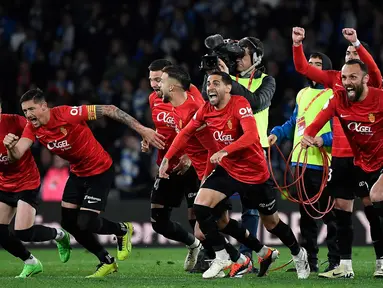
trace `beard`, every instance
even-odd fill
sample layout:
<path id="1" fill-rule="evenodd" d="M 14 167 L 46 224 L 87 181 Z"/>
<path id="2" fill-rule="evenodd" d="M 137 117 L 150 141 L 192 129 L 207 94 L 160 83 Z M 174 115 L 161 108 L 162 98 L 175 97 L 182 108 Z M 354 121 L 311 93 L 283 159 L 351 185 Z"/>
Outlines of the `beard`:
<path id="1" fill-rule="evenodd" d="M 170 96 L 168 94 L 164 94 L 164 92 L 162 95 L 163 103 L 169 103 L 170 101 Z"/>
<path id="2" fill-rule="evenodd" d="M 359 84 L 346 86 L 345 88 L 347 93 L 348 99 L 352 102 L 357 102 L 360 98 L 364 91 L 364 88 L 362 83 Z"/>

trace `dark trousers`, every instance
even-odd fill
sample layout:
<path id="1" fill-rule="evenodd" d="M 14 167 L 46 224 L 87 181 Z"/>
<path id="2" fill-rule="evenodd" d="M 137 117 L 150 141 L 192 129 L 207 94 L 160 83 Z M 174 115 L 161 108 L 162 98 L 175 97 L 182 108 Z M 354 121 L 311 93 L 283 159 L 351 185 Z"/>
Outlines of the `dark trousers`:
<path id="1" fill-rule="evenodd" d="M 319 229 L 319 220 L 313 219 L 306 211 L 302 205 L 300 205 L 300 211 L 301 217 L 300 221 L 301 239 L 301 245 L 307 250 L 309 262 L 317 265 L 318 258 L 317 254 L 319 250 L 317 240 Z M 328 249 L 328 260 L 332 263 L 339 263 L 339 252 L 336 240 L 336 233 L 337 231 L 335 223 L 335 217 L 332 211 L 331 211 L 321 219 L 327 226 L 327 233 L 326 242 Z M 322 175 L 323 171 L 307 168 L 304 175 L 304 181 L 307 194 L 309 198 L 313 197 L 319 191 L 322 179 Z M 324 211 L 328 204 L 328 194 L 326 188 L 320 199 L 314 205 L 317 210 Z M 306 208 L 311 215 L 315 216 L 319 216 L 317 212 L 310 206 L 306 204 Z M 302 199 L 307 199 L 304 195 Z M 302 189 L 302 194 L 303 193 L 303 186 Z"/>

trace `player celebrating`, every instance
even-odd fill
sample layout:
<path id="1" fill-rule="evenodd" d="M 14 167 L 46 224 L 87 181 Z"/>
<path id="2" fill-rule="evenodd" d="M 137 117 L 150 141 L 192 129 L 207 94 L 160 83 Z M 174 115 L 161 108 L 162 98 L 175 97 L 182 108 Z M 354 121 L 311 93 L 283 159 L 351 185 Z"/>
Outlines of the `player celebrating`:
<path id="1" fill-rule="evenodd" d="M 20 160 L 36 139 L 50 151 L 71 163 L 71 173 L 64 190 L 62 204 L 62 227 L 72 234 L 79 243 L 92 253 L 97 256 L 100 262 L 95 273 L 87 277 L 102 277 L 117 271 L 117 265 L 114 259 L 101 245 L 93 233 L 100 234 L 116 235 L 118 244 L 117 255 L 118 260 L 126 259 L 131 250 L 131 237 L 133 230 L 132 224 L 128 222 L 124 223 L 115 223 L 99 216 L 99 213 L 105 209 L 107 198 L 114 176 L 112 159 L 95 138 L 86 123 L 87 120 L 95 120 L 103 116 L 107 116 L 129 126 L 141 134 L 143 138 L 159 148 L 163 148 L 162 136 L 150 129 L 143 126 L 133 118 L 116 107 L 111 105 L 98 105 L 74 107 L 66 106 L 59 106 L 52 109 L 48 108 L 43 93 L 40 89 L 31 89 L 20 98 L 22 109 L 28 121 L 21 138 L 11 132 L 5 137 L 3 142 L 7 150 L 10 162 Z"/>
<path id="2" fill-rule="evenodd" d="M 382 120 L 383 113 L 382 90 L 367 86 L 369 78 L 367 67 L 364 63 L 357 59 L 353 59 L 346 62 L 342 69 L 342 83 L 345 90 L 339 90 L 335 92 L 333 97 L 325 105 L 312 124 L 305 130 L 304 137 L 301 141 L 302 147 L 314 146 L 313 138 L 324 125 L 328 121 L 334 116 L 339 117 L 341 125 L 350 144 L 355 158 L 356 171 L 347 177 L 357 177 L 358 181 L 365 183 L 371 188 L 370 197 L 373 204 L 378 215 L 383 216 L 383 182 L 381 174 L 383 166 L 383 144 L 382 140 L 383 132 Z M 342 259 L 339 267 L 332 272 L 334 276 L 350 278 L 354 277 L 351 260 L 351 247 L 347 247 L 350 259 Z M 376 259 L 376 270 L 374 274 L 375 277 L 383 277 L 383 256 Z M 353 239 L 352 229 L 350 234 L 344 236 Z M 379 237 L 378 241 L 382 241 L 383 239 Z"/>
<path id="3" fill-rule="evenodd" d="M 170 179 L 161 179 L 157 176 L 151 195 L 151 219 L 153 230 L 169 239 L 183 243 L 188 247 L 189 251 L 184 263 L 184 267 L 185 271 L 191 271 L 196 263 L 198 254 L 201 249 L 200 241 L 192 234 L 188 232 L 178 223 L 170 219 L 172 209 L 181 205 L 184 196 L 187 201 L 189 222 L 193 230 L 196 222 L 192 209 L 195 197 L 199 187 L 198 179 L 194 168 L 190 167 L 191 163 L 187 156 L 180 155 L 181 160 L 174 159 L 171 163 L 169 169 L 172 173 Z M 149 67 L 149 80 L 154 92 L 150 94 L 149 101 L 152 113 L 152 118 L 157 131 L 165 137 L 165 149 L 158 151 L 157 164 L 160 165 L 164 156 L 176 135 L 174 119 L 172 115 L 172 105 L 169 103 L 164 103 L 162 97 L 163 95 L 160 88 L 161 77 L 163 73 L 161 69 L 172 64 L 169 60 L 159 59 L 152 62 Z M 142 150 L 146 153 L 149 149 L 146 141 L 142 141 Z M 198 89 L 194 87 L 199 92 Z"/>
<path id="4" fill-rule="evenodd" d="M 42 242 L 56 239 L 60 258 L 63 263 L 67 262 L 70 256 L 70 235 L 62 229 L 52 228 L 40 225 L 34 225 L 38 196 L 40 185 L 40 175 L 36 164 L 30 150 L 16 163 L 10 163 L 5 146 L 1 142 L 0 147 L 0 245 L 11 254 L 19 258 L 24 261 L 24 267 L 21 274 L 15 278 L 25 278 L 30 277 L 43 271 L 43 267 L 40 261 L 33 256 L 24 246 L 20 240 L 27 242 Z M 3 139 L 9 132 L 20 137 L 27 122 L 25 118 L 18 115 L 2 114 L 0 98 L 0 139 Z M 9 231 L 9 224 L 16 213 L 15 226 L 15 235 Z"/>
<path id="5" fill-rule="evenodd" d="M 197 130 L 203 127 L 214 137 L 214 144 L 221 150 L 215 153 L 210 159 L 211 163 L 220 165 L 207 178 L 199 191 L 194 204 L 194 208 L 200 227 L 206 238 L 213 246 L 217 256 L 213 261 L 211 267 L 203 274 L 203 278 L 213 278 L 220 274 L 226 267 L 232 265 L 225 247 L 225 240 L 218 230 L 217 224 L 213 216 L 213 209 L 220 202 L 236 192 L 240 193 L 242 197 L 251 207 L 260 211 L 262 220 L 267 230 L 281 239 L 291 250 L 296 266 L 299 280 L 309 277 L 310 270 L 307 259 L 307 252 L 300 247 L 294 235 L 289 227 L 279 219 L 276 207 L 276 200 L 269 178 L 269 173 L 259 138 L 254 117 L 248 101 L 242 97 L 234 97 L 230 96 L 231 84 L 231 79 L 228 74 L 221 72 L 214 72 L 208 77 L 207 88 L 209 102 L 200 108 L 188 125 L 178 134 L 160 166 L 160 175 L 166 177 L 166 173 L 161 173 L 167 169 L 162 169 L 175 153 L 185 147 Z M 257 253 L 261 258 L 273 259 L 269 254 L 275 254 L 270 248 L 264 246 L 255 238 L 258 244 Z M 231 225 L 229 235 L 238 235 L 243 233 L 238 225 Z"/>
<path id="6" fill-rule="evenodd" d="M 348 181 L 344 182 L 344 179 L 350 178 L 350 176 L 358 173 L 353 163 L 353 153 L 351 148 L 341 126 L 338 118 L 334 116 L 333 123 L 333 137 L 331 170 L 330 170 L 328 186 L 329 192 L 335 199 L 335 206 L 334 210 L 338 232 L 337 239 L 342 264 L 346 263 L 348 274 L 343 274 L 340 277 L 352 278 L 354 274 L 351 266 L 351 259 L 352 243 L 353 239 L 352 222 L 353 200 L 356 196 L 361 198 L 364 206 L 364 211 L 369 222 L 370 226 L 370 231 L 376 255 L 376 259 L 380 259 L 383 255 L 383 231 L 381 226 L 379 217 L 373 207 L 369 195 L 369 191 L 364 182 Z M 298 27 L 294 27 L 292 33 L 294 62 L 296 70 L 313 81 L 320 83 L 334 91 L 343 90 L 341 75 L 340 71 L 331 70 L 323 71 L 316 69 L 308 64 L 304 54 L 302 42 L 305 35 L 305 29 Z M 382 80 L 382 75 L 374 60 L 365 48 L 368 45 L 359 42 L 355 29 L 345 28 L 342 32 L 346 40 L 350 43 L 345 56 L 345 62 L 354 59 L 361 59 L 369 68 L 369 75 L 368 86 L 381 88 Z M 329 278 L 338 278 L 340 273 L 335 273 L 331 270 L 318 276 Z M 357 179 L 355 176 L 350 179 Z"/>
<path id="7" fill-rule="evenodd" d="M 163 73 L 161 77 L 161 92 L 163 96 L 163 102 L 170 103 L 173 107 L 173 116 L 177 132 L 181 131 L 190 121 L 198 109 L 205 103 L 198 89 L 192 93 L 187 92 L 187 89 L 190 85 L 191 80 L 189 75 L 182 67 L 176 66 L 168 66 L 163 69 Z M 212 172 L 214 166 L 209 160 L 211 155 L 219 149 L 214 145 L 214 140 L 207 131 L 201 128 L 188 142 L 185 152 L 189 157 L 198 175 L 198 179 L 201 180 Z M 229 243 L 225 242 L 225 247 L 234 263 L 229 274 L 230 277 L 241 277 L 252 269 L 252 263 L 249 258 L 242 254 Z M 225 228 L 229 221 L 227 210 L 230 209 L 230 204 L 225 200 L 215 207 L 214 212 L 215 217 L 219 220 L 218 223 L 219 228 Z M 247 231 L 244 228 L 242 236 L 231 235 L 241 242 L 251 242 L 251 237 L 245 239 Z M 262 265 L 264 275 L 272 261 L 264 261 Z M 210 247 L 209 252 L 211 259 L 215 259 L 215 251 Z M 163 165 L 159 174 L 170 170 Z M 204 237 L 200 237 L 204 246 L 208 246 Z M 198 224 L 195 230 L 195 234 L 200 236 Z M 226 275 L 222 272 L 217 277 L 223 277 Z M 209 267 L 202 269 L 204 273 Z M 171 175 L 164 175 L 170 179 Z M 198 186 L 196 192 L 200 186 L 198 182 Z M 161 181 L 166 180 L 162 178 Z"/>

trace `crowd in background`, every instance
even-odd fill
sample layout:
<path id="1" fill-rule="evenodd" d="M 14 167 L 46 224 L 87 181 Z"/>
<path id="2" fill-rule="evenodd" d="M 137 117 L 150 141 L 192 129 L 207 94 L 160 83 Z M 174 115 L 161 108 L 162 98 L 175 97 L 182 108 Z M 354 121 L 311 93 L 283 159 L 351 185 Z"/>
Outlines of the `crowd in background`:
<path id="1" fill-rule="evenodd" d="M 295 72 L 291 52 L 291 32 L 293 25 L 306 28 L 304 47 L 306 54 L 315 51 L 325 52 L 332 60 L 334 69 L 339 69 L 343 62 L 346 46 L 340 30 L 345 27 L 356 28 L 359 38 L 370 45 L 379 67 L 383 62 L 383 2 L 368 0 L 321 1 L 309 0 L 182 0 L 155 0 L 105 1 L 85 0 L 81 1 L 61 0 L 14 0 L 0 3 L 0 96 L 3 100 L 3 113 L 20 113 L 19 97 L 30 88 L 39 87 L 45 91 L 49 105 L 115 104 L 147 126 L 152 126 L 148 97 L 151 92 L 148 80 L 148 64 L 158 58 L 166 58 L 185 67 L 189 72 L 196 86 L 201 87 L 204 75 L 198 68 L 202 56 L 208 52 L 204 45 L 204 39 L 209 35 L 218 33 L 227 38 L 240 39 L 246 36 L 258 37 L 264 43 L 265 55 L 263 63 L 267 73 L 275 78 L 277 87 L 270 110 L 269 129 L 286 121 L 294 109 L 296 93 L 305 85 L 305 79 Z M 156 171 L 155 158 L 156 151 L 146 154 L 140 152 L 140 138 L 129 129 L 109 119 L 103 119 L 90 124 L 97 139 L 113 157 L 116 170 L 115 190 L 111 197 L 127 198 L 132 197 L 148 197 Z M 68 173 L 67 163 L 36 143 L 33 151 L 44 179 L 42 198 L 48 201 L 58 201 L 61 196 L 57 194 L 65 183 Z M 279 180 L 286 164 L 274 152 L 273 167 Z M 282 146 L 284 153 L 288 154 L 291 148 L 291 142 L 285 142 Z"/>

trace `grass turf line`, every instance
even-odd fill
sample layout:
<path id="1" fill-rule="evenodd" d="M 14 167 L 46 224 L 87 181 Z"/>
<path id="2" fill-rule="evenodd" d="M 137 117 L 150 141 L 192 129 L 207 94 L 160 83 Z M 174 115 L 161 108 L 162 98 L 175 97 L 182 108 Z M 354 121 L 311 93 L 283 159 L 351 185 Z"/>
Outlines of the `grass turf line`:
<path id="1" fill-rule="evenodd" d="M 119 272 L 99 280 L 83 278 L 93 273 L 98 262 L 97 258 L 81 249 L 74 249 L 70 261 L 64 264 L 59 261 L 57 250 L 32 250 L 33 255 L 41 261 L 44 267 L 44 272 L 28 279 L 13 279 L 22 271 L 23 263 L 3 250 L 0 250 L 0 288 L 7 288 L 31 288 L 44 287 L 55 288 L 90 287 L 94 288 L 101 287 L 215 287 L 253 287 L 259 285 L 258 287 L 326 287 L 383 287 L 383 279 L 374 279 L 372 276 L 375 269 L 375 256 L 372 247 L 353 247 L 353 266 L 355 274 L 355 279 L 338 279 L 334 280 L 320 279 L 315 274 L 311 274 L 308 280 L 298 280 L 295 273 L 288 273 L 284 271 L 294 265 L 291 264 L 282 270 L 276 271 L 263 278 L 259 278 L 252 274 L 245 275 L 242 279 L 223 279 L 203 280 L 201 274 L 190 274 L 183 271 L 183 262 L 187 252 L 186 248 L 134 248 L 131 256 L 126 260 L 119 263 Z M 290 258 L 289 250 L 282 248 L 280 257 L 277 261 L 275 267 L 287 262 Z M 326 260 L 326 247 L 321 247 L 320 260 Z M 108 249 L 112 254 L 116 253 L 115 249 Z M 320 267 L 321 271 L 326 268 L 325 264 Z"/>

